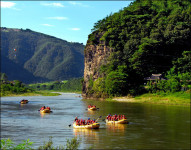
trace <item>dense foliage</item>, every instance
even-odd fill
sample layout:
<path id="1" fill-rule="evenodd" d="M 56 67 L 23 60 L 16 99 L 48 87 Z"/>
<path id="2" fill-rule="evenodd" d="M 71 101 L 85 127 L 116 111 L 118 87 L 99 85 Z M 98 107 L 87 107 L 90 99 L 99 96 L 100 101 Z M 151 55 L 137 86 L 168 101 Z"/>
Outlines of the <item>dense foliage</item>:
<path id="1" fill-rule="evenodd" d="M 176 92 L 182 90 L 184 91 L 187 90 L 191 89 L 191 55 L 191 51 L 185 51 L 182 57 L 173 62 L 174 66 L 168 71 L 166 76 L 167 80 L 158 80 L 156 83 L 150 82 L 147 83 L 147 88 L 149 92 L 154 93 L 163 93 Z"/>
<path id="2" fill-rule="evenodd" d="M 108 59 L 107 64 L 103 64 L 99 69 L 100 74 L 98 79 L 93 79 L 93 83 L 87 90 L 90 96 L 102 97 L 104 95 L 114 96 L 118 95 L 135 94 L 140 94 L 142 91 L 142 86 L 144 82 L 144 78 L 157 73 L 167 74 L 167 73 L 172 67 L 177 70 L 176 75 L 183 77 L 187 73 L 185 71 L 190 64 L 185 62 L 180 58 L 183 52 L 186 51 L 190 52 L 191 48 L 191 1 L 187 0 L 146 0 L 136 0 L 127 7 L 117 13 L 112 14 L 97 22 L 92 30 L 92 34 L 89 35 L 89 39 L 87 44 L 93 44 L 98 45 L 104 42 L 107 46 L 111 47 L 115 50 Z M 173 87 L 180 91 L 180 88 L 175 77 L 169 76 L 170 80 L 165 82 L 172 82 L 177 84 Z M 174 68 L 172 62 L 177 59 L 182 62 L 174 63 Z M 119 71 L 119 66 L 121 66 L 125 69 Z M 191 57 L 186 53 L 183 54 L 187 57 Z M 181 75 L 182 71 L 186 73 Z M 95 86 L 99 88 L 92 88 Z"/>
<path id="3" fill-rule="evenodd" d="M 56 91 L 69 92 L 81 92 L 82 86 L 82 78 L 73 78 L 75 79 L 70 79 L 66 81 L 56 81 L 45 83 L 30 84 L 27 86 L 36 90 L 52 90 Z"/>
<path id="4" fill-rule="evenodd" d="M 5 28 L 1 28 L 1 71 L 6 73 L 8 75 L 10 80 L 20 80 L 26 83 L 53 80 L 62 80 L 81 77 L 83 76 L 84 60 L 84 56 L 83 52 L 84 48 L 84 45 L 79 43 L 69 42 L 47 35 L 29 30 Z"/>
<path id="5" fill-rule="evenodd" d="M 1 79 L 0 81 L 1 87 L 0 85 L 1 96 L 3 96 L 7 94 L 8 93 L 19 94 L 29 92 L 33 92 L 34 90 L 30 88 L 25 87 L 25 85 L 20 81 L 19 80 L 9 81 L 7 75 L 4 73 L 0 73 L 1 77 L 0 75 Z"/>
<path id="6" fill-rule="evenodd" d="M 76 138 L 72 138 L 71 140 L 67 139 L 67 142 L 65 146 L 60 145 L 55 147 L 54 145 L 53 147 L 53 144 L 52 137 L 50 137 L 48 142 L 44 143 L 44 145 L 38 147 L 38 150 L 67 150 L 65 149 L 70 150 L 77 150 L 79 146 L 80 143 L 78 139 Z M 35 142 L 30 142 L 29 138 L 28 140 L 23 140 L 23 143 L 21 143 L 17 145 L 15 145 L 15 143 L 10 139 L 1 139 L 1 144 L 0 146 L 1 150 L 34 150 L 34 148 L 32 148 L 32 144 Z"/>

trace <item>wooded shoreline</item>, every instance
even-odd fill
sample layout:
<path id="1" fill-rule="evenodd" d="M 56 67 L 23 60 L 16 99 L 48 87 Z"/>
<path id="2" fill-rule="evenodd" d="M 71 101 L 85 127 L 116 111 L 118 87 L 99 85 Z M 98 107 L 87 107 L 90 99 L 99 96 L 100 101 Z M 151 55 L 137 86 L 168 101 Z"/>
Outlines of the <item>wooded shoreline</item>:
<path id="1" fill-rule="evenodd" d="M 166 95 L 154 94 L 148 93 L 133 97 L 132 96 L 116 97 L 104 99 L 94 98 L 83 98 L 86 99 L 90 99 L 103 100 L 121 102 L 138 103 L 148 103 L 157 104 L 174 105 L 191 106 L 191 95 L 190 93 L 191 91 L 186 91 L 188 92 L 180 92 L 165 94 Z M 19 94 L 7 93 L 0 97 L 11 97 L 28 96 L 56 96 L 61 95 L 60 92 L 62 91 L 37 91 L 35 92 L 25 93 Z M 69 93 L 67 92 L 61 92 L 64 93 Z M 72 92 L 75 93 L 77 92 Z M 78 94 L 80 94 L 79 92 Z"/>

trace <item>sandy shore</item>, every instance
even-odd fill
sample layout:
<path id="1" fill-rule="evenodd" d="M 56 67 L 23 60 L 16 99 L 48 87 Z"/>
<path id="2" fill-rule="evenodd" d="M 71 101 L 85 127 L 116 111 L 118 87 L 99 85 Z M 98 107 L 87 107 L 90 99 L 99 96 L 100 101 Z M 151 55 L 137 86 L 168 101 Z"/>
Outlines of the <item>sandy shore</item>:
<path id="1" fill-rule="evenodd" d="M 116 97 L 111 100 L 115 100 L 121 102 L 135 102 L 137 101 L 133 98 L 129 97 L 125 96 L 127 97 Z"/>

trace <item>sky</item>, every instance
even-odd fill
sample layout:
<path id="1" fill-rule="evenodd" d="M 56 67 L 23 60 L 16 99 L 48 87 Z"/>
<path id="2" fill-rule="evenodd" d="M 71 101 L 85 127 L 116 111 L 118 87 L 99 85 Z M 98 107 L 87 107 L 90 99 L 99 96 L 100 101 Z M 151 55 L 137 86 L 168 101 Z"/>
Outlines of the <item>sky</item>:
<path id="1" fill-rule="evenodd" d="M 92 28 L 97 21 L 104 18 L 112 13 L 118 12 L 121 9 L 128 6 L 132 1 L 126 0 L 128 1 L 1 1 L 1 27 L 24 29 L 30 29 L 34 31 L 46 34 L 65 40 L 69 42 L 77 42 L 82 43 L 85 45 Z"/>

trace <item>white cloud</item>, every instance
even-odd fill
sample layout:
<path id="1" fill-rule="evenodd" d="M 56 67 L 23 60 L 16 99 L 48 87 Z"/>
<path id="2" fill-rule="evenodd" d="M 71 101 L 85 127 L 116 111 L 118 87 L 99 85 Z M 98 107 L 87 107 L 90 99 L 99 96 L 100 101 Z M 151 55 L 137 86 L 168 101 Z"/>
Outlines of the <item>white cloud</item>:
<path id="1" fill-rule="evenodd" d="M 71 28 L 70 30 L 76 31 L 80 30 L 80 28 Z"/>
<path id="2" fill-rule="evenodd" d="M 44 26 L 49 26 L 50 27 L 55 25 L 45 24 L 40 24 Z"/>
<path id="3" fill-rule="evenodd" d="M 69 18 L 65 17 L 47 17 L 47 19 L 51 19 L 60 20 L 67 20 Z"/>
<path id="4" fill-rule="evenodd" d="M 64 7 L 64 5 L 60 3 L 42 3 L 42 5 L 47 6 L 60 7 Z"/>
<path id="5" fill-rule="evenodd" d="M 71 1 L 69 2 L 72 6 L 73 5 L 84 7 L 90 7 L 88 5 L 84 5 L 84 4 L 77 2 Z"/>
<path id="6" fill-rule="evenodd" d="M 16 3 L 10 2 L 2 2 L 1 0 L 1 8 L 10 8 L 14 7 Z"/>

